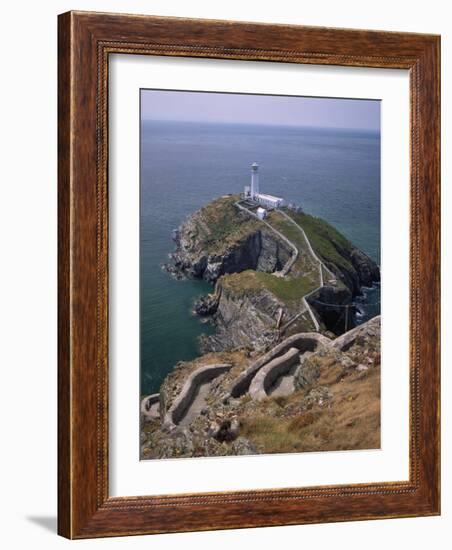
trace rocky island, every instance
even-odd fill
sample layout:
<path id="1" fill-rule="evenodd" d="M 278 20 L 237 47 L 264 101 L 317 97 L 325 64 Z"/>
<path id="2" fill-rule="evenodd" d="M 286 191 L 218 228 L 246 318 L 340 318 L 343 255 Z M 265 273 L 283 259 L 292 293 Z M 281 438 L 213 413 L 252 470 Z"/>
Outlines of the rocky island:
<path id="1" fill-rule="evenodd" d="M 339 334 L 346 329 L 353 328 L 353 298 L 359 295 L 363 286 L 369 287 L 380 280 L 379 268 L 373 261 L 326 222 L 294 209 L 284 208 L 272 210 L 264 221 L 255 218 L 251 206 L 240 207 L 240 197 L 232 195 L 219 198 L 192 215 L 175 233 L 177 247 L 172 257 L 174 263 L 167 268 L 178 277 L 200 277 L 215 285 L 214 292 L 197 303 L 194 308 L 198 314 L 212 316 L 218 333 L 203 342 L 203 351 L 221 351 L 241 346 L 264 349 L 283 333 L 289 335 L 297 332 L 317 330 Z M 347 323 L 345 327 L 344 310 L 346 305 L 350 305 Z"/>
<path id="2" fill-rule="evenodd" d="M 142 459 L 345 449 L 378 448 L 380 435 L 380 324 L 379 316 L 356 328 L 354 299 L 365 288 L 380 281 L 379 266 L 329 224 L 296 208 L 278 205 L 265 211 L 245 196 L 227 195 L 213 201 L 190 216 L 174 233 L 175 250 L 164 269 L 177 278 L 202 278 L 212 284 L 212 292 L 194 303 L 194 312 L 214 324 L 215 334 L 201 338 L 199 356 L 195 361 L 178 363 L 162 384 L 159 394 L 143 396 L 141 408 L 141 455 Z"/>

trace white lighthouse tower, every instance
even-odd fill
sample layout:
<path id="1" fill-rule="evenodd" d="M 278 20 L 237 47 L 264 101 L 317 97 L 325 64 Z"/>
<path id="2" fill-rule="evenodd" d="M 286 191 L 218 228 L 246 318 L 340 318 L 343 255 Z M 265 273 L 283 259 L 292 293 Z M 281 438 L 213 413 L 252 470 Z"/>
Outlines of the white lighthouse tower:
<path id="1" fill-rule="evenodd" d="M 259 184 L 258 163 L 254 162 L 251 167 L 251 198 L 252 200 L 256 200 L 256 199 L 259 194 Z"/>
<path id="2" fill-rule="evenodd" d="M 251 166 L 251 186 L 245 186 L 243 196 L 245 200 L 250 200 L 254 202 L 263 207 L 272 209 L 279 208 L 284 205 L 284 200 L 283 198 L 263 193 L 260 193 L 259 186 L 259 182 L 258 165 L 255 161 Z"/>

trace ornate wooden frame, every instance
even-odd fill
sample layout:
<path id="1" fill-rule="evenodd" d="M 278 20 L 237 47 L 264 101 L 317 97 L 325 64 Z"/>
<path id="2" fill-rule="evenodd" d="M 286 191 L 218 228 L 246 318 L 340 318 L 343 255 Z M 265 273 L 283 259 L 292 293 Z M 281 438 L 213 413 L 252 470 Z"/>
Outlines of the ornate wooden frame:
<path id="1" fill-rule="evenodd" d="M 58 174 L 59 242 L 58 392 L 59 408 L 58 532 L 65 537 L 77 538 L 385 518 L 436 515 L 440 509 L 440 429 L 439 415 L 440 373 L 439 369 L 440 277 L 440 121 L 440 37 L 432 35 L 278 25 L 81 12 L 69 12 L 59 16 Z M 410 75 L 411 136 L 410 320 L 410 481 L 352 485 L 138 497 L 108 497 L 108 129 L 107 120 L 108 60 L 111 53 L 179 56 L 409 69 Z"/>

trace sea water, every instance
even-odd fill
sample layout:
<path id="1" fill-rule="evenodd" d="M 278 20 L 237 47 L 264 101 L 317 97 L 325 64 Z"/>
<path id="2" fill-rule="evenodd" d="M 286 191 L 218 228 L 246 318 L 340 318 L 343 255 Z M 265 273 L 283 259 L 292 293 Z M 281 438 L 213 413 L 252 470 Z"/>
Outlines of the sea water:
<path id="1" fill-rule="evenodd" d="M 199 354 L 198 337 L 203 333 L 211 333 L 213 328 L 192 314 L 193 301 L 199 296 L 213 290 L 207 282 L 195 280 L 176 280 L 160 268 L 174 249 L 171 232 L 190 214 L 215 198 L 228 193 L 240 193 L 250 180 L 250 167 L 253 162 L 259 163 L 260 190 L 284 198 L 301 206 L 305 212 L 325 219 L 379 264 L 380 258 L 380 133 L 339 129 L 221 124 L 161 122 L 143 120 L 141 126 L 141 235 L 140 240 L 141 394 L 157 392 L 163 379 L 179 360 L 191 360 Z M 360 312 L 356 320 L 362 322 L 379 313 L 380 288 L 367 289 L 359 304 Z"/>

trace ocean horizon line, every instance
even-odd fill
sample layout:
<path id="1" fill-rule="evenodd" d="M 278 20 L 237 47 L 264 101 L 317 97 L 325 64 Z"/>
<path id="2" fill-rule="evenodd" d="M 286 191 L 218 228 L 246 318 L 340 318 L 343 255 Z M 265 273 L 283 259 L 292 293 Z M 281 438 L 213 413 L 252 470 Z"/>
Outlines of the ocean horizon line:
<path id="1" fill-rule="evenodd" d="M 315 130 L 329 130 L 360 133 L 380 135 L 382 130 L 373 128 L 348 127 L 334 126 L 320 126 L 308 125 L 286 124 L 275 124 L 250 122 L 230 121 L 183 120 L 171 119 L 164 119 L 146 118 L 142 117 L 140 123 L 158 123 L 181 124 L 192 124 L 210 126 L 238 126 L 257 127 L 280 128 Z"/>

